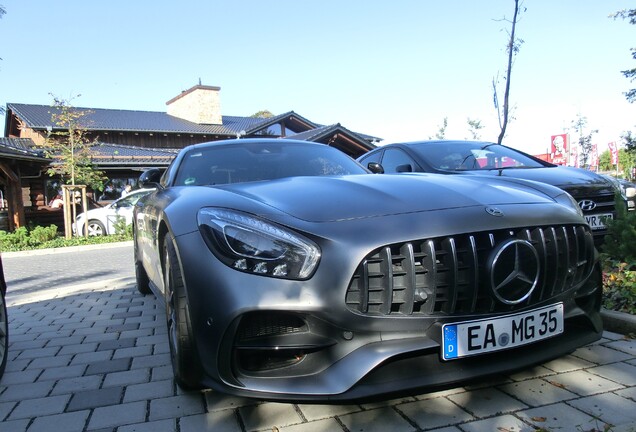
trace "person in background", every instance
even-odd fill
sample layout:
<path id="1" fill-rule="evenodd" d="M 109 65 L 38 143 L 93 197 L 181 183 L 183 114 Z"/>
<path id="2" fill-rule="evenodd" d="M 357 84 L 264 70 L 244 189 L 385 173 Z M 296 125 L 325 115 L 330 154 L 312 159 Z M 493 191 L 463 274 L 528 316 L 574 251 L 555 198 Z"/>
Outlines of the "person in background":
<path id="1" fill-rule="evenodd" d="M 131 192 L 132 188 L 133 187 L 129 184 L 128 183 L 122 191 L 121 196 L 121 197 L 125 197 L 126 196 Z"/>
<path id="2" fill-rule="evenodd" d="M 63 200 L 61 196 L 61 195 L 58 194 L 50 201 L 49 206 L 52 208 L 62 208 L 63 206 Z"/>

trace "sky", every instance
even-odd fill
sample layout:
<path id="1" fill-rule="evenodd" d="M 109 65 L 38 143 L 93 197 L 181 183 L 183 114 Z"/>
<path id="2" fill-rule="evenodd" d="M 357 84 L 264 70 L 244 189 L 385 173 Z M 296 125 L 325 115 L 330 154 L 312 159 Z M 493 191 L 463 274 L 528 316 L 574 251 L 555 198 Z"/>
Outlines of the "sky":
<path id="1" fill-rule="evenodd" d="M 197 83 L 221 87 L 221 106 L 223 115 L 248 116 L 265 109 L 277 114 L 292 111 L 318 124 L 340 124 L 350 130 L 382 138 L 384 143 L 433 138 L 447 117 L 446 138 L 462 139 L 471 137 L 466 119 L 479 120 L 485 126 L 480 132 L 482 140 L 496 141 L 500 130 L 493 102 L 492 79 L 498 76 L 502 84 L 506 69 L 506 45 L 514 8 L 513 0 L 472 1 L 388 0 L 273 0 L 179 0 L 108 0 L 0 0 L 7 13 L 0 20 L 0 107 L 9 103 L 52 104 L 53 96 L 72 100 L 73 106 L 166 112 L 166 102 Z M 532 154 L 546 153 L 552 135 L 575 131 L 570 127 L 579 114 L 587 118 L 588 130 L 598 129 L 593 140 L 602 148 L 628 130 L 636 130 L 636 104 L 629 104 L 622 95 L 632 84 L 619 72 L 636 66 L 629 49 L 636 46 L 636 26 L 608 17 L 618 10 L 635 7 L 633 2 L 618 0 L 525 0 L 516 35 L 524 41 L 515 60 L 511 81 L 512 119 L 504 143 Z"/>

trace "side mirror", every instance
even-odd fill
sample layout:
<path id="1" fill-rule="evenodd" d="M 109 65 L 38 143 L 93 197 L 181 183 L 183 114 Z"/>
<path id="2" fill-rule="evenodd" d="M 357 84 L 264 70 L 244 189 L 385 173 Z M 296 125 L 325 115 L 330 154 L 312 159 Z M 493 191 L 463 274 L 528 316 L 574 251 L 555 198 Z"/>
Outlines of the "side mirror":
<path id="1" fill-rule="evenodd" d="M 381 164 L 376 162 L 371 162 L 369 163 L 368 163 L 367 167 L 372 173 L 377 174 L 384 174 L 384 170 Z"/>
<path id="2" fill-rule="evenodd" d="M 162 175 L 162 171 L 157 168 L 153 168 L 148 170 L 141 174 L 139 178 L 139 185 L 143 188 L 154 187 L 158 187 Z"/>
<path id="3" fill-rule="evenodd" d="M 402 165 L 398 165 L 396 168 L 396 172 L 398 173 L 413 172 L 413 169 L 411 165 L 409 164 L 404 164 Z"/>

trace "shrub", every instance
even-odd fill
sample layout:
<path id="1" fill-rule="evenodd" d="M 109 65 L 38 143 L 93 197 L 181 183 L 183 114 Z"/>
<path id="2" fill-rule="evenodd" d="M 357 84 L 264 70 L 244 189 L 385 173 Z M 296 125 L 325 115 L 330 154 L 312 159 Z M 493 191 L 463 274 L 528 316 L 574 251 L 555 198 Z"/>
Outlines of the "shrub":
<path id="1" fill-rule="evenodd" d="M 630 263 L 636 263 L 636 211 L 627 211 L 626 206 L 618 194 L 615 199 L 617 216 L 616 219 L 607 221 L 608 233 L 605 237 L 602 252 L 608 257 L 613 260 Z"/>
<path id="2" fill-rule="evenodd" d="M 629 313 L 636 314 L 636 262 L 627 263 L 606 259 L 604 263 L 603 276 L 603 305 L 606 309 Z"/>

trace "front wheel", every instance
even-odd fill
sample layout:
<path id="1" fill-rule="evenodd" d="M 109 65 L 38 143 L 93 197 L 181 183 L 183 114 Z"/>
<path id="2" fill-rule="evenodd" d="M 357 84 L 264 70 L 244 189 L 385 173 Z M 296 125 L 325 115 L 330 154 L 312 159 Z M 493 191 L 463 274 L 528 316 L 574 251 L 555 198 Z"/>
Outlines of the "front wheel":
<path id="1" fill-rule="evenodd" d="M 186 390 L 201 389 L 202 368 L 195 349 L 193 338 L 189 305 L 187 299 L 181 270 L 172 237 L 167 236 L 164 243 L 164 275 L 166 302 L 167 324 L 171 358 L 175 380 L 180 387 Z"/>
<path id="2" fill-rule="evenodd" d="M 102 236 L 107 234 L 104 225 L 98 220 L 89 220 L 88 223 L 88 235 L 91 236 Z"/>
<path id="3" fill-rule="evenodd" d="M 135 274 L 135 275 L 138 292 L 144 295 L 151 293 L 149 282 L 149 278 L 147 273 L 138 257 L 137 244 L 137 239 L 135 234 L 133 241 L 134 245 Z"/>

